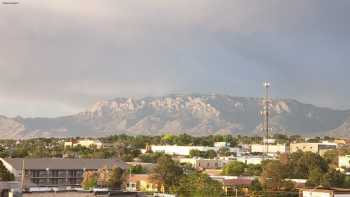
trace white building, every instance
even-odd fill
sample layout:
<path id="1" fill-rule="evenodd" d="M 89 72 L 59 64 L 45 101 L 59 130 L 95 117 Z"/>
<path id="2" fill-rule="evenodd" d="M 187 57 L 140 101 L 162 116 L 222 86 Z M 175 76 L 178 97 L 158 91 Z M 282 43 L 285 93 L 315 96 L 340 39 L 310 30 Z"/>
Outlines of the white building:
<path id="1" fill-rule="evenodd" d="M 246 164 L 261 164 L 261 163 L 265 158 L 262 156 L 239 156 L 241 157 L 237 157 L 236 160 Z"/>
<path id="2" fill-rule="evenodd" d="M 218 148 L 226 147 L 230 147 L 230 143 L 228 142 L 215 142 L 214 145 L 214 147 L 220 147 Z"/>
<path id="3" fill-rule="evenodd" d="M 267 139 L 268 138 L 264 138 L 263 141 L 263 143 L 271 144 L 275 144 L 276 142 L 276 140 L 271 138 Z"/>
<path id="4" fill-rule="evenodd" d="M 83 147 L 89 147 L 87 148 L 94 146 L 98 149 L 102 148 L 103 145 L 101 141 L 97 140 L 83 139 L 81 140 L 73 140 L 66 142 L 64 142 L 64 147 L 74 147 L 79 145 Z"/>
<path id="5" fill-rule="evenodd" d="M 269 144 L 268 147 L 268 152 L 273 154 L 280 153 L 285 153 L 289 152 L 289 148 L 287 144 L 280 144 L 272 145 L 274 144 Z M 256 153 L 266 153 L 267 149 L 267 145 L 263 144 L 252 144 L 251 147 L 251 152 Z"/>
<path id="6" fill-rule="evenodd" d="M 350 155 L 346 155 L 344 156 L 339 156 L 338 159 L 338 167 L 341 168 L 350 168 Z"/>
<path id="7" fill-rule="evenodd" d="M 165 146 L 159 145 L 153 145 L 152 144 L 151 149 L 153 152 L 162 152 L 166 154 L 172 155 L 189 156 L 191 150 L 197 150 L 205 152 L 211 150 L 213 150 L 217 152 L 221 147 L 215 147 L 197 146 L 186 146 L 168 145 L 163 145 Z M 229 148 L 230 152 L 238 154 L 240 154 L 240 148 Z M 146 151 L 144 148 L 140 151 L 143 153 L 147 152 Z"/>

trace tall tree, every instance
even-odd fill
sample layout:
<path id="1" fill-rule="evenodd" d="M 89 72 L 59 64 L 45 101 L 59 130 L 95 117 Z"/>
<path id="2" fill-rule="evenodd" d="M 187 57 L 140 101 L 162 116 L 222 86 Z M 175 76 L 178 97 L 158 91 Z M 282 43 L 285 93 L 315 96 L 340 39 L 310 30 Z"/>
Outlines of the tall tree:
<path id="1" fill-rule="evenodd" d="M 319 155 L 311 152 L 302 152 L 300 151 L 290 154 L 288 163 L 288 167 L 287 169 L 289 173 L 289 178 L 293 178 L 306 179 L 308 178 L 311 171 L 312 170 L 316 168 L 320 168 L 319 169 L 322 173 L 326 173 L 328 170 L 328 162 Z"/>
<path id="2" fill-rule="evenodd" d="M 3 181 L 12 181 L 14 180 L 14 176 L 11 172 L 10 173 L 7 169 L 0 160 L 0 180 Z"/>
<path id="3" fill-rule="evenodd" d="M 343 187 L 345 182 L 345 175 L 342 173 L 334 169 L 330 169 L 322 178 L 322 182 L 320 183 L 324 186 L 329 187 Z"/>
<path id="4" fill-rule="evenodd" d="M 223 175 L 238 176 L 243 174 L 246 166 L 245 165 L 244 163 L 237 161 L 233 161 L 224 166 L 223 171 Z"/>
<path id="5" fill-rule="evenodd" d="M 315 168 L 311 170 L 309 174 L 307 183 L 306 184 L 307 186 L 311 186 L 314 187 L 320 185 L 323 178 L 323 173 L 319 168 Z"/>
<path id="6" fill-rule="evenodd" d="M 109 186 L 110 188 L 121 189 L 121 187 L 125 180 L 124 172 L 121 168 L 117 167 L 113 167 L 111 172 L 109 182 Z"/>
<path id="7" fill-rule="evenodd" d="M 270 191 L 279 191 L 283 188 L 285 180 L 283 179 L 287 178 L 287 170 L 285 165 L 283 165 L 280 161 L 274 160 L 270 160 L 272 161 L 269 161 L 263 165 L 263 170 L 260 178 L 265 190 Z"/>
<path id="8" fill-rule="evenodd" d="M 164 155 L 159 158 L 156 165 L 152 171 L 151 175 L 151 179 L 155 182 L 158 183 L 159 186 L 163 185 L 166 192 L 172 191 L 178 184 L 180 179 L 183 174 L 183 170 L 178 163 L 173 160 L 170 156 L 166 155 Z"/>
<path id="9" fill-rule="evenodd" d="M 223 193 L 222 184 L 219 182 L 211 179 L 208 175 L 196 172 L 182 177 L 180 180 L 178 187 L 176 189 L 177 194 L 181 197 L 217 197 L 223 196 Z"/>

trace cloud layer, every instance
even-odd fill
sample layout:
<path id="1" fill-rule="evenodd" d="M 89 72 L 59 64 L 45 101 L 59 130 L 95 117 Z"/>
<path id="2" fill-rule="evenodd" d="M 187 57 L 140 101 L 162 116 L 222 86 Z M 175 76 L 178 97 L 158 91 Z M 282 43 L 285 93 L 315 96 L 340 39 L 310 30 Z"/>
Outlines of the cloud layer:
<path id="1" fill-rule="evenodd" d="M 337 108 L 350 108 L 348 86 L 350 40 L 348 36 L 350 32 L 350 26 L 347 21 L 350 17 L 350 2 L 346 0 L 330 1 L 315 0 L 289 1 L 269 0 L 265 1 L 227 0 L 220 1 L 204 0 L 154 0 L 148 1 L 130 0 L 126 1 L 116 0 L 99 1 L 95 0 L 53 0 L 44 2 L 37 0 L 25 0 L 16 6 L 0 5 L 0 114 L 32 116 L 54 116 L 75 113 L 100 99 L 109 99 L 119 96 L 142 96 L 159 95 L 177 92 L 225 93 L 241 96 L 261 96 L 261 82 L 267 79 L 271 80 L 273 85 L 273 96 L 299 99 L 305 102 Z"/>

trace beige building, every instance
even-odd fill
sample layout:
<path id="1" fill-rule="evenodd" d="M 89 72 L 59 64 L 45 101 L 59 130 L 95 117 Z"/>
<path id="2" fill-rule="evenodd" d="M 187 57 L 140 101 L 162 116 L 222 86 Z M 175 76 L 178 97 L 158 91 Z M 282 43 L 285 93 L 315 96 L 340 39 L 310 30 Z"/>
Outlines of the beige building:
<path id="1" fill-rule="evenodd" d="M 311 152 L 316 153 L 322 155 L 327 151 L 329 150 L 336 149 L 337 146 L 335 144 L 325 143 L 291 143 L 290 146 L 290 152 L 293 153 L 298 151 L 307 152 Z"/>
<path id="2" fill-rule="evenodd" d="M 213 159 L 195 158 L 182 158 L 178 160 L 180 161 L 178 162 L 183 163 L 187 163 L 191 164 L 193 168 L 200 169 L 218 169 L 223 167 L 231 160 Z"/>
<path id="3" fill-rule="evenodd" d="M 350 197 L 350 191 L 349 189 L 331 188 L 324 188 L 318 187 L 316 188 L 310 188 L 312 189 L 303 188 L 299 190 L 299 197 Z"/>
<path id="4" fill-rule="evenodd" d="M 103 145 L 101 141 L 97 140 L 83 139 L 81 140 L 72 140 L 64 143 L 64 147 L 74 147 L 79 145 L 83 147 L 92 147 L 94 146 L 99 149 L 102 148 Z"/>
<path id="5" fill-rule="evenodd" d="M 134 174 L 129 176 L 128 177 L 126 189 L 128 191 L 137 191 L 153 193 L 154 192 L 164 192 L 164 186 L 157 183 L 153 180 L 151 179 L 150 175 L 146 174 Z"/>

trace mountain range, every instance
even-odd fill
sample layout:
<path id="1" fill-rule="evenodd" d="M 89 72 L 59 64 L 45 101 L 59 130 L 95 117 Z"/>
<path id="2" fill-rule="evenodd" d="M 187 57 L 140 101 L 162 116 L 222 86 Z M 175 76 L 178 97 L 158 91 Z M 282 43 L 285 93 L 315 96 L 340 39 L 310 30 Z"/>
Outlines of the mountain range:
<path id="1" fill-rule="evenodd" d="M 75 136 L 96 137 L 125 133 L 131 135 L 158 135 L 166 133 L 178 134 L 185 133 L 197 136 L 213 134 L 221 134 L 262 135 L 261 126 L 262 118 L 260 114 L 262 107 L 262 100 L 258 98 L 238 97 L 216 94 L 207 95 L 201 94 L 189 94 L 185 95 L 170 95 L 159 97 L 129 98 L 118 98 L 111 100 L 99 101 L 85 111 L 73 115 L 53 118 L 29 118 L 17 117 L 13 118 L 0 116 L 0 138 L 14 139 L 40 137 L 71 137 Z M 306 104 L 290 99 L 277 99 L 272 101 L 270 106 L 271 110 L 270 128 L 272 133 L 308 136 L 324 135 L 348 137 L 350 129 L 350 110 L 339 110 L 314 106 L 310 104 Z"/>

